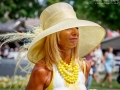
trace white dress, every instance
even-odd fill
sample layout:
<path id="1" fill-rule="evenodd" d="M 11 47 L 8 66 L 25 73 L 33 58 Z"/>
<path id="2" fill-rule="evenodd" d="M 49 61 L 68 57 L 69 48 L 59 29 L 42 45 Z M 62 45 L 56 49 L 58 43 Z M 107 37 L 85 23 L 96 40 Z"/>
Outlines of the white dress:
<path id="1" fill-rule="evenodd" d="M 63 78 L 60 74 L 56 66 L 54 64 L 53 69 L 53 78 L 50 84 L 47 88 L 46 90 L 86 90 L 85 83 L 85 77 L 82 71 L 79 71 L 79 75 L 78 79 L 75 84 L 71 84 L 67 85 L 66 84 Z"/>

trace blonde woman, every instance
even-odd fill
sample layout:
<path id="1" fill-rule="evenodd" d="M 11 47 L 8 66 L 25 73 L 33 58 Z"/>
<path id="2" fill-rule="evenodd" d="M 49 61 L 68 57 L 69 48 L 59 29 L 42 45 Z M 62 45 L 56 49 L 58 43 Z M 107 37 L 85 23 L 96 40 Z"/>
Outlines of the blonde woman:
<path id="1" fill-rule="evenodd" d="M 66 3 L 57 3 L 50 6 L 43 11 L 40 16 L 40 19 L 43 26 L 43 31 L 37 35 L 29 47 L 27 56 L 31 62 L 35 63 L 35 65 L 32 71 L 30 79 L 26 88 L 26 90 L 86 90 L 85 83 L 87 80 L 89 72 L 90 67 L 91 67 L 90 63 L 86 63 L 86 61 L 82 58 L 92 50 L 101 42 L 105 35 L 105 32 L 103 28 L 97 24 L 89 21 L 83 20 L 78 20 L 72 6 Z"/>
<path id="2" fill-rule="evenodd" d="M 27 56 L 30 62 L 34 63 L 35 65 L 31 73 L 31 76 L 27 85 L 26 90 L 86 90 L 85 83 L 87 80 L 89 72 L 90 67 L 91 67 L 90 63 L 87 62 L 82 58 L 86 55 L 96 47 L 104 38 L 105 34 L 105 30 L 99 25 L 95 23 L 90 21 L 82 20 L 77 19 L 76 14 L 73 8 L 70 4 L 61 2 L 62 3 L 56 3 L 48 7 L 42 12 L 40 16 L 40 20 L 41 24 L 40 29 L 34 31 L 36 32 L 31 35 L 27 34 L 28 36 L 25 37 L 30 37 L 32 42 L 29 44 L 28 49 Z"/>

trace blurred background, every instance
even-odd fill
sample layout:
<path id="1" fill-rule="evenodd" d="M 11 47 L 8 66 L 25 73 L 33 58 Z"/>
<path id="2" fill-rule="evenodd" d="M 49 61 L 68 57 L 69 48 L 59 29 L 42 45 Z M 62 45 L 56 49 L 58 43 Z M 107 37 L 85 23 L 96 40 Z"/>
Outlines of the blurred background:
<path id="1" fill-rule="evenodd" d="M 119 75 L 120 59 L 120 0 L 0 0 L 0 34 L 10 33 L 15 32 L 20 32 L 20 33 L 24 32 L 28 32 L 31 28 L 31 27 L 35 27 L 40 25 L 40 22 L 39 17 L 41 12 L 48 6 L 54 3 L 59 2 L 66 2 L 72 5 L 76 12 L 78 18 L 84 20 L 89 20 L 97 23 L 101 25 L 106 30 L 106 34 L 105 38 L 100 45 L 100 48 L 102 52 L 103 58 L 106 51 L 106 50 L 109 46 L 113 48 L 113 52 L 114 56 L 112 71 L 112 77 L 113 83 L 112 81 L 113 87 L 109 89 L 111 90 L 120 90 L 120 85 L 117 81 L 118 73 Z M 19 49 L 21 45 L 27 41 L 23 40 L 21 41 L 15 41 L 12 43 L 8 43 L 3 45 L 0 50 L 0 90 L 6 90 L 10 87 L 12 79 L 11 79 L 14 74 L 14 70 L 16 65 L 16 60 L 18 52 Z M 90 88 L 90 90 L 94 89 L 95 90 L 106 90 L 110 88 L 108 86 L 109 84 L 106 80 L 106 86 L 102 87 L 101 86 L 101 78 L 102 80 L 105 74 L 104 64 L 101 59 L 101 61 L 96 61 L 96 63 L 97 73 L 100 80 L 98 84 L 93 78 Z M 23 90 L 24 90 L 25 85 L 23 85 L 22 81 L 26 82 L 23 84 L 26 84 L 29 77 L 30 76 L 20 70 L 19 69 L 15 77 L 15 81 L 12 87 L 13 90 L 20 90 L 17 88 L 23 87 Z M 27 65 L 28 61 L 26 56 L 25 59 L 21 64 L 23 67 Z M 21 55 L 24 55 L 26 51 L 27 50 L 23 50 Z M 0 44 L 4 41 L 0 40 Z M 99 63 L 100 67 L 97 67 Z"/>

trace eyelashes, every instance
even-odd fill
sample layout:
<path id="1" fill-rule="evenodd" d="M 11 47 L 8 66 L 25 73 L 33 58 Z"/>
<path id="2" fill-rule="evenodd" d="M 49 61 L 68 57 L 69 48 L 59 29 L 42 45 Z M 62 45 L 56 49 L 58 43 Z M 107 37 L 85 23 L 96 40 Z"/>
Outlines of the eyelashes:
<path id="1" fill-rule="evenodd" d="M 76 27 L 74 27 L 78 30 L 80 28 Z M 68 30 L 73 29 L 71 28 L 67 28 L 69 29 L 65 29 Z"/>
<path id="2" fill-rule="evenodd" d="M 76 27 L 74 27 L 78 30 L 80 28 Z"/>

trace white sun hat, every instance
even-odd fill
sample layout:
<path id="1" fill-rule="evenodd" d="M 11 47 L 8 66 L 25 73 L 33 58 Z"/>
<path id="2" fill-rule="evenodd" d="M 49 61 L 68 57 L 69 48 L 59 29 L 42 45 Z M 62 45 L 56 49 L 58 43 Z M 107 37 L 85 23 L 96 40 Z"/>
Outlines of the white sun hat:
<path id="1" fill-rule="evenodd" d="M 56 32 L 70 28 L 77 27 L 79 28 L 80 36 L 79 35 L 80 44 L 79 42 L 80 48 L 79 53 L 80 57 L 82 57 L 84 56 L 94 49 L 95 49 L 95 47 L 101 43 L 104 38 L 106 33 L 104 28 L 103 28 L 99 25 L 93 22 L 85 20 L 79 20 L 76 16 L 76 14 L 73 8 L 70 4 L 61 2 L 60 3 L 56 3 L 48 7 L 41 13 L 40 18 L 40 22 L 42 26 L 43 30 L 44 31 L 40 32 L 39 33 L 32 41 L 28 49 L 28 51 L 27 55 L 29 60 L 34 63 L 38 62 L 41 56 L 41 54 L 40 54 L 44 46 L 45 37 Z"/>

